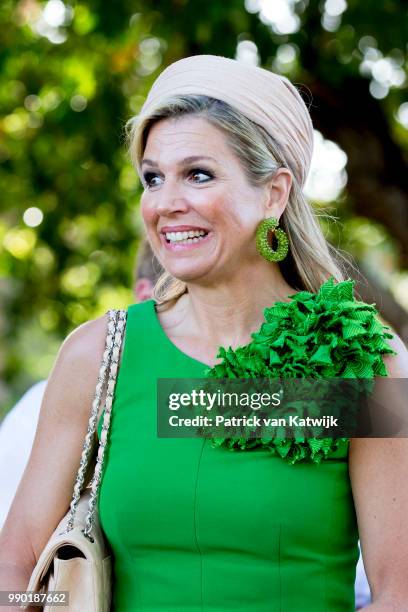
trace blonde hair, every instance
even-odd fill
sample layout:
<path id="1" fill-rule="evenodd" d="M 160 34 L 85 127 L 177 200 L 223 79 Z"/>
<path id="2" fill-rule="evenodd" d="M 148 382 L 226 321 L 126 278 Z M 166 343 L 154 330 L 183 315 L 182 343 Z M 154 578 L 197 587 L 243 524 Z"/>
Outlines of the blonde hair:
<path id="1" fill-rule="evenodd" d="M 240 160 L 248 181 L 253 187 L 261 187 L 273 178 L 278 168 L 285 167 L 291 171 L 293 179 L 288 201 L 285 209 L 279 221 L 280 227 L 286 231 L 289 241 L 289 252 L 286 258 L 278 264 L 285 280 L 298 290 L 317 291 L 320 286 L 331 275 L 338 281 L 344 280 L 344 268 L 340 262 L 347 259 L 336 249 L 326 241 L 316 215 L 304 195 L 293 170 L 284 158 L 282 151 L 277 141 L 262 127 L 256 124 L 226 102 L 204 95 L 194 95 L 190 94 L 173 96 L 166 99 L 148 116 L 143 119 L 143 125 L 139 124 L 137 115 L 126 122 L 125 129 L 130 157 L 135 167 L 139 166 L 146 144 L 149 131 L 154 124 L 160 120 L 168 118 L 178 118 L 188 115 L 198 116 L 205 119 L 215 127 L 223 131 L 230 147 Z M 168 306 L 189 290 L 184 282 L 164 272 L 155 284 L 153 296 L 159 305 Z"/>

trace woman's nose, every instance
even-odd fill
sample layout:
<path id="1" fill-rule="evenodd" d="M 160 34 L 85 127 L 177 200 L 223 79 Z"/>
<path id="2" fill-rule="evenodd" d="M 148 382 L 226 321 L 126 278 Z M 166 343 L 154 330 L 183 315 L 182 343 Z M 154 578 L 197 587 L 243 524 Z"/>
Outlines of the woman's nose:
<path id="1" fill-rule="evenodd" d="M 187 212 L 189 208 L 188 200 L 179 193 L 175 193 L 175 189 L 163 189 L 157 199 L 156 204 L 156 209 L 157 213 L 163 216 L 174 213 L 179 212 Z"/>

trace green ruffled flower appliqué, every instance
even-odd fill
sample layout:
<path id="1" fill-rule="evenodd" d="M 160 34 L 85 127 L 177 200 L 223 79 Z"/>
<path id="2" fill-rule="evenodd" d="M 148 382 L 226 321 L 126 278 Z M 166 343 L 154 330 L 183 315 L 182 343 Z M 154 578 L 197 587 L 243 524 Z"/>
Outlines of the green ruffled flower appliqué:
<path id="1" fill-rule="evenodd" d="M 264 310 L 265 321 L 257 332 L 251 334 L 252 342 L 236 349 L 220 347 L 217 356 L 223 361 L 203 373 L 209 378 L 330 378 L 334 377 L 353 378 L 372 378 L 376 376 L 388 376 L 382 356 L 386 354 L 396 354 L 385 339 L 394 337 L 378 318 L 378 312 L 374 305 L 356 300 L 353 294 L 354 280 L 346 280 L 338 283 L 331 277 L 320 286 L 318 293 L 303 291 L 290 295 L 292 302 L 279 302 Z M 312 438 L 296 437 L 270 439 L 216 438 L 212 440 L 213 446 L 222 446 L 232 450 L 246 450 L 262 446 L 292 464 L 306 459 L 318 463 L 340 448 L 348 448 L 349 438 Z"/>

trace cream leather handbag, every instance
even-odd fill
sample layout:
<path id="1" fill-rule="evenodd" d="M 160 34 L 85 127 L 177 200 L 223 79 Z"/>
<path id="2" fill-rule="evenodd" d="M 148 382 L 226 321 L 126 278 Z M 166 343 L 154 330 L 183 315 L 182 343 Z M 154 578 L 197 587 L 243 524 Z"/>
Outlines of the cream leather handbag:
<path id="1" fill-rule="evenodd" d="M 41 554 L 30 578 L 27 591 L 37 591 L 48 595 L 48 599 L 52 599 L 52 591 L 69 591 L 68 606 L 53 605 L 52 601 L 43 603 L 43 612 L 60 612 L 66 610 L 73 612 L 109 612 L 111 603 L 111 557 L 109 547 L 101 529 L 96 507 L 98 491 L 101 478 L 105 450 L 107 442 L 117 373 L 127 314 L 126 310 L 112 310 L 107 313 L 109 317 L 105 348 L 89 419 L 88 426 L 69 510 L 55 529 Z M 89 485 L 82 491 L 83 485 L 89 472 L 91 448 L 96 430 L 101 396 L 105 389 L 106 393 L 103 425 L 92 479 Z M 27 603 L 21 608 L 25 609 L 31 604 Z"/>

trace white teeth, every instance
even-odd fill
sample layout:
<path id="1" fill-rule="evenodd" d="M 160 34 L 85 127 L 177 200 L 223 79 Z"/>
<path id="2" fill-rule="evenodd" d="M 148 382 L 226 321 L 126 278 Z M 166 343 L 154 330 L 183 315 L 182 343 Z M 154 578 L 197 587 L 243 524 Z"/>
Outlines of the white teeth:
<path id="1" fill-rule="evenodd" d="M 206 232 L 203 230 L 188 230 L 190 231 L 178 232 L 171 232 L 165 233 L 166 239 L 172 243 L 187 244 L 198 241 L 202 237 L 206 235 Z"/>

